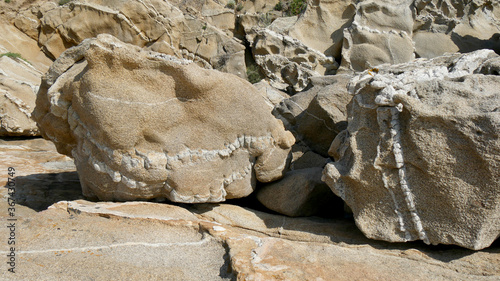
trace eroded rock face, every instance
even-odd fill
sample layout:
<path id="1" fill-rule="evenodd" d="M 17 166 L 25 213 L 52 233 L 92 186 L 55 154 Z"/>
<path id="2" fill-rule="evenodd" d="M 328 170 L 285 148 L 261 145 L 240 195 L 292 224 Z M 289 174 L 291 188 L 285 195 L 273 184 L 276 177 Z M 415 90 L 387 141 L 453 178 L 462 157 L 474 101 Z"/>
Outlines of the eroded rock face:
<path id="1" fill-rule="evenodd" d="M 252 46 L 252 51 L 256 62 L 270 80 L 272 85 L 277 88 L 285 90 L 290 87 L 295 91 L 302 91 L 308 84 L 311 77 L 318 76 L 326 71 L 335 71 L 339 66 L 332 57 L 328 57 L 321 53 L 308 47 L 297 40 L 291 37 L 277 33 L 269 29 L 263 28 L 252 28 L 248 33 L 247 38 Z"/>
<path id="2" fill-rule="evenodd" d="M 383 1 L 363 1 L 358 4 L 356 15 L 352 24 L 349 28 L 344 29 L 344 40 L 342 52 L 342 66 L 357 71 L 361 71 L 385 63 L 396 64 L 411 61 L 414 57 L 414 52 L 412 36 L 413 21 L 411 7 L 411 0 L 401 1 L 385 0 Z"/>
<path id="3" fill-rule="evenodd" d="M 336 75 L 334 76 L 328 76 L 314 77 L 311 82 L 311 88 L 282 101 L 273 109 L 273 114 L 284 122 L 288 129 L 295 133 L 296 138 L 303 141 L 315 152 L 327 157 L 329 148 L 332 142 L 338 133 L 345 129 L 347 124 L 347 105 L 352 99 L 347 90 L 347 85 L 352 76 L 348 75 Z"/>
<path id="4" fill-rule="evenodd" d="M 336 137 L 329 152 L 337 162 L 327 164 L 323 178 L 336 194 L 344 199 L 353 211 L 358 227 L 370 238 L 397 242 L 419 240 L 433 244 L 453 244 L 472 249 L 481 249 L 489 246 L 500 235 L 500 224 L 498 218 L 500 206 L 500 111 L 500 77 L 498 73 L 498 56 L 491 50 L 483 50 L 464 55 L 450 55 L 428 60 L 418 60 L 412 63 L 383 67 L 376 71 L 365 71 L 353 83 L 350 91 L 355 94 L 348 111 L 348 129 Z"/>
<path id="5" fill-rule="evenodd" d="M 283 125 L 271 115 L 258 91 L 249 83 L 234 76 L 216 71 L 203 69 L 191 62 L 152 52 L 148 52 L 124 43 L 109 35 L 100 35 L 95 39 L 85 40 L 82 44 L 63 53 L 44 77 L 34 114 L 44 137 L 54 141 L 59 152 L 73 157 L 79 173 L 84 193 L 88 196 L 96 196 L 102 200 L 127 200 L 162 197 L 179 202 L 219 202 L 229 198 L 243 197 L 251 193 L 255 186 L 255 181 L 269 182 L 281 177 L 287 163 L 288 151 L 295 140 L 291 133 L 284 130 Z"/>
<path id="6" fill-rule="evenodd" d="M 36 96 L 39 87 L 42 74 L 46 71 L 52 62 L 40 50 L 37 45 L 37 42 L 8 23 L 0 19 L 0 56 L 0 98 L 0 136 L 34 136 L 39 135 L 38 129 L 35 123 L 31 118 L 31 114 L 34 108 Z"/>
<path id="7" fill-rule="evenodd" d="M 287 31 L 288 35 L 299 40 L 309 47 L 319 51 L 330 57 L 334 57 L 340 60 L 343 38 L 343 29 L 350 26 L 356 13 L 356 9 L 355 0 L 348 1 L 344 0 L 321 0 L 317 1 L 309 1 L 306 9 L 294 25 Z"/>
<path id="8" fill-rule="evenodd" d="M 457 0 L 453 1 L 448 0 L 442 1 L 433 0 L 429 1 L 417 0 L 413 3 L 416 13 L 413 39 L 415 43 L 415 52 L 418 56 L 429 58 L 444 54 L 446 52 L 469 52 L 480 49 L 491 49 L 500 54 L 500 2 L 484 0 L 474 1 Z"/>
<path id="9" fill-rule="evenodd" d="M 67 49 L 80 43 L 87 38 L 91 38 L 104 33 L 113 35 L 122 41 L 142 47 L 146 46 L 154 51 L 189 59 L 206 68 L 215 68 L 219 70 L 232 73 L 244 78 L 246 77 L 246 68 L 244 58 L 244 47 L 241 42 L 232 37 L 231 30 L 234 30 L 234 14 L 219 4 L 210 1 L 200 6 L 201 12 L 177 3 L 155 0 L 139 1 L 135 0 L 119 1 L 81 0 L 83 1 L 72 1 L 64 5 L 58 5 L 53 2 L 36 2 L 27 8 L 21 9 L 12 21 L 17 28 L 36 40 L 45 52 L 54 59 Z M 190 12 L 185 15 L 175 4 Z"/>
<path id="10" fill-rule="evenodd" d="M 41 72 L 37 71 L 31 64 L 19 58 L 4 56 L 0 58 L 0 136 L 35 136 L 40 134 L 35 123 L 31 118 L 31 114 L 35 104 L 36 93 L 39 87 Z M 0 51 L 3 49 L 0 44 Z"/>

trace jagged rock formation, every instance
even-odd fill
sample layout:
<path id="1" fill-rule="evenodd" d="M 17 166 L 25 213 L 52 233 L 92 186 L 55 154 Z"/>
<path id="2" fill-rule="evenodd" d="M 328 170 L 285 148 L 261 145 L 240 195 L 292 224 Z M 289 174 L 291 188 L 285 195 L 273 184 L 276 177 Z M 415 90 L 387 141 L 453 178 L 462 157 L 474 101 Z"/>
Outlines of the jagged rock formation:
<path id="1" fill-rule="evenodd" d="M 496 1 L 486 0 L 469 1 L 461 0 L 450 1 L 450 0 L 441 1 L 433 0 L 429 1 L 417 0 L 413 4 L 415 8 L 416 17 L 415 18 L 413 39 L 415 43 L 415 52 L 419 57 L 432 58 L 443 54 L 446 52 L 450 53 L 457 52 L 470 52 L 476 50 L 488 48 L 500 53 L 500 2 Z"/>
<path id="2" fill-rule="evenodd" d="M 73 157 L 79 173 L 84 193 L 91 197 L 96 196 L 102 200 L 127 200 L 163 197 L 179 202 L 220 202 L 226 199 L 246 196 L 254 190 L 256 180 L 267 182 L 280 178 L 287 164 L 288 152 L 295 140 L 290 132 L 285 131 L 282 124 L 274 118 L 266 107 L 265 101 L 251 84 L 232 75 L 201 68 L 189 61 L 142 50 L 138 47 L 123 43 L 109 35 L 100 35 L 96 39 L 86 40 L 79 45 L 64 52 L 54 63 L 43 79 L 34 114 L 44 136 L 54 142 L 59 152 Z"/>
<path id="3" fill-rule="evenodd" d="M 36 3 L 26 9 L 20 11 L 13 21 L 16 27 L 38 40 L 44 51 L 55 59 L 65 50 L 70 47 L 75 46 L 87 38 L 91 38 L 103 33 L 111 34 L 123 41 L 142 47 L 149 46 L 152 50 L 196 61 L 200 65 L 207 68 L 215 68 L 246 78 L 246 70 L 244 58 L 244 46 L 230 34 L 229 30 L 234 29 L 234 13 L 226 10 L 220 4 L 204 5 L 199 15 L 195 12 L 185 16 L 180 9 L 167 1 L 150 0 L 144 1 L 131 0 L 125 1 L 112 1 L 82 0 L 72 1 L 64 5 L 58 5 L 53 2 L 44 2 Z M 226 19 L 232 19 L 233 24 L 223 24 Z M 40 30 L 39 34 L 33 30 Z"/>
<path id="4" fill-rule="evenodd" d="M 353 211 L 358 227 L 370 238 L 398 242 L 418 240 L 433 244 L 454 244 L 475 250 L 487 247 L 500 235 L 500 226 L 498 218 L 500 205 L 500 125 L 499 58 L 493 51 L 482 50 L 464 55 L 457 54 L 365 71 L 354 80 L 349 91 L 355 95 L 349 107 L 347 130 L 337 136 L 329 152 L 337 162 L 327 164 L 323 178 L 337 195 L 344 199 Z"/>
<path id="5" fill-rule="evenodd" d="M 84 39 L 104 32 L 113 34 L 122 40 L 140 46 L 146 46 L 151 50 L 189 59 L 206 68 L 214 68 L 245 77 L 245 47 L 241 39 L 247 38 L 250 43 L 249 48 L 263 75 L 276 88 L 294 93 L 302 90 L 310 83 L 311 78 L 325 73 L 333 73 L 336 66 L 335 60 L 342 61 L 343 69 L 362 71 L 383 63 L 397 63 L 409 61 L 415 57 L 433 57 L 447 52 L 470 51 L 484 47 L 500 50 L 498 15 L 500 10 L 498 2 L 492 1 L 398 1 L 396 6 L 392 1 L 310 1 L 304 13 L 297 17 L 282 17 L 272 8 L 278 2 L 244 1 L 242 11 L 226 7 L 227 1 L 218 2 L 176 1 L 106 1 L 87 0 L 76 1 L 60 6 L 53 2 L 40 1 L 21 3 L 18 13 L 10 16 L 13 25 L 38 42 L 48 54 L 55 58 L 68 47 L 76 45 Z M 1 33 L 8 37 L 15 33 L 11 28 Z M 343 41 L 343 56 L 340 49 Z"/>
<path id="6" fill-rule="evenodd" d="M 248 32 L 247 39 L 252 46 L 252 51 L 256 62 L 264 72 L 265 76 L 269 78 L 273 87 L 284 90 L 290 87 L 293 88 L 292 92 L 298 92 L 304 89 L 308 84 L 311 77 L 318 76 L 325 73 L 325 69 L 329 71 L 333 71 L 337 69 L 338 65 L 332 57 L 328 57 L 321 53 L 306 46 L 299 41 L 291 37 L 279 34 L 269 29 L 263 28 L 253 28 Z"/>
<path id="7" fill-rule="evenodd" d="M 52 62 L 40 50 L 35 40 L 34 40 L 8 23 L 0 20 L 0 58 L 0 136 L 35 136 L 39 134 L 35 123 L 30 117 L 35 104 L 36 93 L 40 84 L 40 80 L 42 75 L 48 68 Z"/>
<path id="8" fill-rule="evenodd" d="M 303 141 L 315 152 L 327 157 L 329 148 L 332 142 L 338 133 L 345 129 L 347 125 L 346 106 L 350 102 L 351 98 L 347 90 L 347 85 L 352 76 L 348 75 L 337 75 L 331 76 L 314 77 L 311 82 L 311 88 L 282 101 L 274 109 L 273 114 L 284 122 L 288 129 L 295 133 L 296 138 Z"/>
<path id="9" fill-rule="evenodd" d="M 38 129 L 35 123 L 31 118 L 31 113 L 35 104 L 35 97 L 39 87 L 40 79 L 42 73 L 38 71 L 29 63 L 20 58 L 4 56 L 0 56 L 0 136 L 32 136 L 39 135 Z M 0 51 L 3 49 L 0 46 Z"/>

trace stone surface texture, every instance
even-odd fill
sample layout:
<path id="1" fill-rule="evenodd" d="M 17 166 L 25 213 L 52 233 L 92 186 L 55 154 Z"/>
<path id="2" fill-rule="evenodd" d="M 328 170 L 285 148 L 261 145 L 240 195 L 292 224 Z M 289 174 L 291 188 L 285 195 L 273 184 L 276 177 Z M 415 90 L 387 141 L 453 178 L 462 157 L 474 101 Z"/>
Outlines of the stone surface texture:
<path id="1" fill-rule="evenodd" d="M 330 57 L 334 57 L 340 60 L 343 40 L 343 29 L 350 26 L 356 13 L 356 1 L 336 0 L 321 0 L 319 1 L 308 1 L 307 8 L 297 21 L 291 28 L 286 31 L 288 35 L 300 41 L 311 48 L 319 51 Z"/>
<path id="2" fill-rule="evenodd" d="M 472 249 L 481 249 L 489 246 L 500 234 L 500 137 L 500 94 L 499 57 L 491 50 L 482 50 L 463 55 L 457 54 L 403 64 L 365 71 L 352 81 L 350 92 L 355 94 L 349 108 L 347 130 L 337 136 L 329 152 L 337 162 L 327 164 L 323 178 L 337 195 L 344 199 L 351 208 L 358 226 L 370 238 L 398 242 L 418 240 L 433 244 L 453 244 Z"/>
<path id="3" fill-rule="evenodd" d="M 7 53 L 20 55 L 20 58 L 5 56 L 0 56 L 0 136 L 33 136 L 39 134 L 35 123 L 31 118 L 31 113 L 34 108 L 36 96 L 42 75 L 49 67 L 52 61 L 46 57 L 37 45 L 37 42 L 7 22 L 0 20 L 0 55 L 7 54 Z"/>
<path id="4" fill-rule="evenodd" d="M 285 90 L 292 86 L 294 93 L 303 90 L 308 84 L 311 77 L 318 76 L 325 73 L 326 70 L 333 71 L 337 69 L 338 65 L 332 57 L 328 57 L 321 53 L 308 47 L 297 40 L 291 37 L 277 33 L 269 29 L 254 27 L 248 33 L 247 38 L 252 46 L 252 51 L 256 62 L 271 81 L 271 85 L 279 89 Z"/>
<path id="5" fill-rule="evenodd" d="M 329 148 L 332 142 L 338 133 L 346 128 L 347 115 L 347 104 L 351 101 L 351 96 L 347 90 L 347 85 L 353 76 L 345 74 L 346 75 L 324 76 L 314 77 L 311 81 L 309 88 L 287 99 L 282 100 L 274 109 L 273 114 L 284 122 L 288 129 L 295 133 L 296 138 L 303 141 L 315 152 L 327 157 Z"/>
<path id="6" fill-rule="evenodd" d="M 53 141 L 60 152 L 74 158 L 82 181 L 82 186 L 85 195 L 103 200 L 127 200 L 163 197 L 179 202 L 219 202 L 229 198 L 244 197 L 253 191 L 256 181 L 269 182 L 281 177 L 287 165 L 288 153 L 295 140 L 292 134 L 284 129 L 282 123 L 272 116 L 259 92 L 249 83 L 233 75 L 201 68 L 187 60 L 181 60 L 158 53 L 144 51 L 135 46 L 123 43 L 110 35 L 101 35 L 94 39 L 85 40 L 82 44 L 63 53 L 44 76 L 34 114 L 44 137 Z"/>
<path id="7" fill-rule="evenodd" d="M 234 29 L 235 15 L 221 5 L 208 0 L 205 5 L 181 5 L 175 2 L 154 0 L 139 1 L 135 0 L 119 1 L 82 0 L 80 1 L 71 1 L 64 5 L 59 5 L 54 2 L 38 1 L 20 10 L 13 20 L 16 27 L 37 40 L 45 52 L 54 59 L 58 57 L 67 48 L 77 45 L 87 38 L 91 38 L 103 33 L 110 34 L 125 42 L 142 47 L 147 46 L 153 50 L 182 58 L 187 58 L 195 61 L 200 65 L 207 68 L 215 68 L 246 78 L 244 55 L 244 47 L 238 39 L 233 38 L 230 30 Z M 184 8 L 185 15 L 178 6 Z"/>
<path id="8" fill-rule="evenodd" d="M 438 1 L 434 0 L 428 1 L 418 0 L 413 2 L 415 9 L 416 16 L 415 18 L 413 39 L 415 43 L 415 52 L 419 57 L 432 58 L 446 53 L 461 52 L 469 52 L 481 49 L 491 49 L 500 54 L 500 2 L 487 0 L 471 1 L 457 0 L 459 1 Z"/>
<path id="9" fill-rule="evenodd" d="M 2 56 L 0 59 L 0 136 L 32 136 L 39 135 L 38 129 L 35 123 L 31 118 L 31 114 L 35 104 L 36 94 L 38 90 L 42 73 L 36 69 L 29 63 L 20 58 Z"/>
<path id="10" fill-rule="evenodd" d="M 360 1 L 357 7 L 357 11 L 353 21 L 350 27 L 344 30 L 344 39 L 342 47 L 342 67 L 357 71 L 361 71 L 384 63 L 396 64 L 410 61 L 415 58 L 412 37 L 413 22 L 410 6 L 413 0 L 398 1 L 400 0 L 384 0 L 382 1 Z"/>
<path id="11" fill-rule="evenodd" d="M 292 0 L 70 0 L 0 0 L 0 54 L 17 53 L 23 58 L 0 57 L 0 160 L 0 186 L 7 186 L 9 167 L 15 168 L 16 193 L 0 187 L 0 219 L 6 223 L 9 217 L 9 197 L 15 198 L 16 274 L 8 273 L 4 259 L 0 280 L 405 280 L 500 280 L 500 169 L 499 118 L 500 57 L 485 48 L 500 54 L 500 1 L 491 0 L 309 0 L 299 15 L 288 14 Z M 32 137 L 40 133 L 29 116 L 35 116 L 46 140 Z M 13 236 L 6 226 L 0 228 L 0 237 Z M 0 249 L 3 258 L 11 252 L 6 242 Z M 261 81 L 252 85 L 239 78 Z M 32 112 L 38 88 L 37 111 Z"/>
<path id="12" fill-rule="evenodd" d="M 278 181 L 268 184 L 257 191 L 257 199 L 265 206 L 269 209 L 291 217 L 319 215 L 324 212 L 334 212 L 334 207 L 328 210 L 328 206 L 336 205 L 343 206 L 342 201 L 336 197 L 325 183 L 321 181 L 323 167 L 321 166 L 309 168 L 294 170 L 285 174 L 284 178 Z"/>
<path id="13" fill-rule="evenodd" d="M 117 203 L 84 201 L 77 179 L 67 175 L 76 173 L 71 159 L 57 153 L 52 143 L 42 139 L 0 141 L 0 171 L 6 171 L 9 166 L 15 167 L 18 202 L 16 206 L 16 274 L 8 273 L 6 263 L 0 273 L 1 280 L 48 280 L 59 279 L 130 280 L 147 278 L 151 280 L 329 280 L 334 276 L 338 280 L 362 279 L 367 280 L 497 280 L 500 273 L 500 245 L 496 244 L 485 250 L 474 251 L 452 246 L 427 246 L 420 242 L 404 243 L 391 243 L 367 239 L 357 228 L 352 220 L 311 217 L 307 218 L 290 218 L 228 204 L 197 204 L 192 206 L 147 202 L 135 202 Z M 7 188 L 0 188 L 0 209 L 7 210 Z M 7 182 L 8 173 L 0 173 L 0 185 L 4 186 Z M 0 236 L 7 237 L 9 233 L 7 227 L 1 227 Z M 2 245 L 0 252 L 2 256 L 9 254 L 7 247 Z M 0 212 L 1 221 L 6 221 L 8 212 Z"/>

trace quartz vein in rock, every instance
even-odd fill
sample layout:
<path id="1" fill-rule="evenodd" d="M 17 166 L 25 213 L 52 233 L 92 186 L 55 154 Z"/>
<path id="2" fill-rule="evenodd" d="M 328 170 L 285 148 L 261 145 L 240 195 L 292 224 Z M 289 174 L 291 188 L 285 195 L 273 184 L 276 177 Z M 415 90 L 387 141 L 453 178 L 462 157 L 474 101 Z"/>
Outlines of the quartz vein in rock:
<path id="1" fill-rule="evenodd" d="M 282 123 L 273 117 L 266 108 L 265 102 L 251 84 L 234 76 L 200 68 L 189 61 L 151 52 L 123 43 L 109 35 L 101 35 L 66 51 L 54 64 L 44 78 L 34 115 L 42 129 L 44 137 L 53 141 L 60 152 L 74 158 L 80 178 L 84 194 L 104 200 L 127 200 L 157 198 L 167 198 L 173 201 L 194 203 L 199 202 L 219 202 L 229 198 L 242 197 L 252 193 L 257 180 L 267 182 L 280 178 L 287 165 L 288 152 L 294 141 L 292 134 L 284 130 Z"/>

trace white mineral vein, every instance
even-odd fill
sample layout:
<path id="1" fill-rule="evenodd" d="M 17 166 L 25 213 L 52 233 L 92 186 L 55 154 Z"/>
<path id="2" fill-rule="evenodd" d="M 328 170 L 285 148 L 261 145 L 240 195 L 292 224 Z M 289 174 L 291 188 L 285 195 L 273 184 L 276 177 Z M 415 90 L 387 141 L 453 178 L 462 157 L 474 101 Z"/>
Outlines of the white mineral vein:
<path id="1" fill-rule="evenodd" d="M 32 250 L 25 250 L 15 252 L 18 254 L 39 254 L 57 252 L 83 252 L 95 250 L 100 250 L 117 248 L 122 247 L 140 246 L 149 247 L 162 247 L 185 246 L 199 246 L 205 244 L 211 240 L 210 236 L 205 236 L 202 240 L 198 241 L 188 242 L 182 242 L 160 243 L 136 242 L 128 242 L 111 244 L 107 245 L 91 246 L 85 247 L 63 248 L 54 249 Z M 0 251 L 0 254 L 4 255 L 10 253 L 5 251 Z"/>

